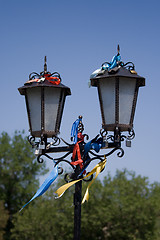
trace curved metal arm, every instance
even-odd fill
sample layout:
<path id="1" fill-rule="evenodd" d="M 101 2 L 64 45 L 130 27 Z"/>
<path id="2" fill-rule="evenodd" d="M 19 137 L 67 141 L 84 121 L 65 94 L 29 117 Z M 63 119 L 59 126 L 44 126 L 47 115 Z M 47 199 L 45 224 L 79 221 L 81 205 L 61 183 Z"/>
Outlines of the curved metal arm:
<path id="1" fill-rule="evenodd" d="M 124 150 L 120 147 L 116 147 L 109 152 L 104 154 L 104 155 L 100 155 L 92 152 L 93 151 L 89 151 L 92 155 L 97 157 L 97 158 L 101 160 L 101 158 L 105 157 L 103 156 L 105 155 L 107 157 L 114 153 L 115 151 L 119 150 L 119 152 L 117 154 L 118 157 L 122 157 L 124 154 Z"/>
<path id="2" fill-rule="evenodd" d="M 40 78 L 41 75 L 36 72 L 33 72 L 29 74 L 29 80 L 32 80 L 36 78 Z"/>
<path id="3" fill-rule="evenodd" d="M 132 128 L 129 132 L 129 135 L 127 137 L 128 140 L 130 140 L 134 139 L 135 135 L 135 133 L 133 129 Z"/>
<path id="4" fill-rule="evenodd" d="M 135 70 L 135 64 L 134 66 L 133 62 L 128 62 L 124 64 L 122 61 L 120 64 L 121 66 L 129 69 L 130 70 Z"/>
<path id="5" fill-rule="evenodd" d="M 75 169 L 75 166 L 71 164 L 68 160 L 64 159 L 61 159 L 57 161 L 55 165 L 55 166 L 59 164 L 60 162 L 64 162 L 68 164 L 74 169 Z"/>

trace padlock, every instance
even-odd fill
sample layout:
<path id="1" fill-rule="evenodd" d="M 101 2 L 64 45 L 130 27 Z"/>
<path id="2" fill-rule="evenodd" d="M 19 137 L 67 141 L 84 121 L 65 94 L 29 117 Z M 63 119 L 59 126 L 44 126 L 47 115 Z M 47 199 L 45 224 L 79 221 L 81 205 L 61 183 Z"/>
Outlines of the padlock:
<path id="1" fill-rule="evenodd" d="M 130 140 L 126 140 L 126 147 L 131 147 L 131 141 Z"/>
<path id="2" fill-rule="evenodd" d="M 35 155 L 38 156 L 42 154 L 42 150 L 40 149 L 36 149 L 35 151 Z"/>

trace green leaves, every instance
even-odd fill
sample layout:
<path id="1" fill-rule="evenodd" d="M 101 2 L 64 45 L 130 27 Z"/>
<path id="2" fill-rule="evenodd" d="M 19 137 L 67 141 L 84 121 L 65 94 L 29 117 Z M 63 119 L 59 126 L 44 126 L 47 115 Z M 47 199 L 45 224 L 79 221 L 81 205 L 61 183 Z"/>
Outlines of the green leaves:
<path id="1" fill-rule="evenodd" d="M 104 180 L 104 188 L 106 191 L 105 198 L 104 196 L 105 201 L 103 202 L 107 202 L 107 200 L 111 199 L 109 206 L 110 207 L 104 206 L 104 211 L 112 213 L 106 219 L 105 228 L 106 226 L 111 236 L 106 239 L 154 239 L 154 231 L 156 216 L 157 213 L 153 202 L 151 196 L 152 190 L 148 182 L 147 178 L 143 178 L 139 176 L 135 178 L 135 173 L 129 172 L 126 170 L 122 172 L 117 171 L 116 175 L 111 182 L 107 179 Z"/>
<path id="2" fill-rule="evenodd" d="M 159 196 L 160 192 L 160 184 L 150 184 L 147 178 L 138 176 L 133 172 L 130 172 L 125 169 L 124 171 L 117 171 L 115 176 L 111 177 L 109 173 L 103 181 L 98 180 L 90 187 L 90 197 L 89 202 L 82 205 L 81 239 L 87 239 L 94 240 L 98 239 L 109 240 L 154 240 L 159 239 L 159 226 L 160 200 Z M 17 215 L 14 220 L 15 224 L 15 228 L 13 230 L 13 235 L 16 240 L 24 239 L 47 239 L 59 240 L 63 239 L 68 240 L 73 239 L 73 223 L 74 215 L 73 198 L 74 188 L 68 189 L 60 199 L 54 199 L 54 192 L 57 186 L 62 185 L 61 179 L 59 180 L 54 188 L 49 191 L 46 195 L 38 199 L 35 204 L 30 204 L 22 213 L 22 215 Z M 88 183 L 83 183 L 83 191 L 87 187 Z"/>
<path id="3" fill-rule="evenodd" d="M 3 234 L 4 234 L 7 221 L 8 221 L 9 215 L 7 210 L 5 210 L 4 205 L 4 204 L 1 200 L 0 203 L 0 240 L 3 240 Z"/>
<path id="4" fill-rule="evenodd" d="M 18 211 L 23 205 L 25 203 L 28 201 L 38 188 L 39 182 L 37 179 L 37 176 L 45 173 L 45 164 L 42 165 L 37 163 L 34 156 L 32 148 L 28 142 L 27 137 L 24 136 L 24 132 L 17 132 L 11 137 L 4 131 L 0 136 L 0 198 L 4 203 L 5 207 L 8 212 L 10 217 L 8 221 L 6 230 L 7 234 L 6 239 L 10 239 L 10 229 L 12 226 L 12 215 Z"/>

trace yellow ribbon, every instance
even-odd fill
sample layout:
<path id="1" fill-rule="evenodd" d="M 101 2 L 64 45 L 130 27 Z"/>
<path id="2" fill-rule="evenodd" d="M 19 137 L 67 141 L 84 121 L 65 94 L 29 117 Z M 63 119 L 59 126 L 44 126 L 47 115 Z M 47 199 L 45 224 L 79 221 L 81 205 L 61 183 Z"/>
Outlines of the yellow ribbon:
<path id="1" fill-rule="evenodd" d="M 100 172 L 104 169 L 106 162 L 106 157 L 105 160 L 102 162 L 101 162 L 95 166 L 95 168 L 91 171 L 95 170 L 93 171 L 96 172 L 95 178 L 90 182 L 87 188 L 83 198 L 82 203 L 83 205 L 84 202 L 89 200 L 89 189 L 92 184 L 98 176 Z"/>
<path id="2" fill-rule="evenodd" d="M 94 173 L 96 172 L 96 176 L 95 177 L 92 181 L 87 188 L 87 189 L 82 202 L 83 203 L 87 200 L 88 202 L 89 196 L 89 188 L 93 182 L 97 177 L 102 170 L 104 169 L 106 163 L 106 159 L 105 157 L 104 161 L 103 161 L 99 163 L 93 168 L 91 172 L 86 175 L 86 176 L 81 179 L 76 180 L 66 184 L 62 186 L 55 192 L 58 196 L 57 198 L 59 198 L 64 194 L 67 189 L 76 183 L 90 176 Z"/>

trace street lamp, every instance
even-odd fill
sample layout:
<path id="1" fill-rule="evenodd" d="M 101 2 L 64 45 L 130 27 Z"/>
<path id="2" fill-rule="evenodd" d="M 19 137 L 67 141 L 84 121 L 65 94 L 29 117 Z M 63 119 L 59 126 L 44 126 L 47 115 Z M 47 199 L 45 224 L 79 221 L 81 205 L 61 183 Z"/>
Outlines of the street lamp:
<path id="1" fill-rule="evenodd" d="M 124 151 L 121 146 L 121 142 L 126 139 L 126 145 L 131 147 L 131 141 L 135 135 L 133 128 L 133 123 L 139 87 L 145 86 L 145 78 L 138 76 L 133 63 L 129 62 L 125 64 L 121 61 L 119 45 L 118 46 L 118 52 L 116 56 L 114 56 L 111 62 L 106 62 L 102 64 L 101 68 L 93 72 L 90 77 L 91 85 L 98 88 L 98 92 L 102 118 L 102 128 L 97 136 L 89 142 L 85 143 L 85 136 L 88 141 L 88 135 L 83 133 L 84 128 L 81 115 L 72 125 L 71 137 L 72 145 L 62 139 L 58 138 L 58 135 L 66 96 L 72 94 L 69 88 L 61 84 L 61 78 L 59 73 L 55 72 L 52 74 L 47 71 L 46 56 L 45 58 L 44 71 L 39 74 L 35 72 L 29 75 L 29 81 L 26 82 L 24 86 L 18 89 L 21 95 L 25 95 L 28 116 L 31 135 L 28 139 L 31 144 L 35 149 L 35 153 L 37 157 L 38 162 L 42 162 L 42 157 L 43 155 L 53 160 L 49 153 L 60 153 L 64 152 L 63 156 L 54 159 L 55 164 L 55 168 L 61 162 L 69 164 L 72 168 L 72 173 L 67 173 L 64 178 L 67 183 L 75 182 L 74 205 L 74 240 L 80 240 L 81 210 L 82 180 L 88 181 L 92 180 L 93 176 L 92 172 L 88 175 L 90 179 L 85 179 L 86 169 L 91 162 L 98 159 L 101 163 L 105 162 L 105 158 L 118 150 L 117 156 L 121 157 L 124 155 Z M 109 149 L 109 152 L 102 155 L 98 153 L 102 149 Z M 59 174 L 62 174 L 62 168 L 58 167 Z M 58 146 L 62 140 L 65 146 Z M 115 133 L 112 135 L 108 135 L 108 131 Z M 71 161 L 66 158 L 71 155 Z M 128 131 L 128 136 L 124 135 L 126 131 Z"/>
<path id="2" fill-rule="evenodd" d="M 125 65 L 121 60 L 120 62 L 121 58 L 119 53 L 120 49 L 118 44 L 118 54 L 114 57 L 110 63 L 106 62 L 102 64 L 101 69 L 100 69 L 92 74 L 90 79 L 91 83 L 91 86 L 97 87 L 101 112 L 102 120 L 102 127 L 106 132 L 110 131 L 114 131 L 114 135 L 112 138 L 114 142 L 116 141 L 120 143 L 125 136 L 121 136 L 121 133 L 127 131 L 129 132 L 126 143 L 129 147 L 131 144 L 130 139 L 132 139 L 135 135 L 133 128 L 133 123 L 135 112 L 138 94 L 139 87 L 145 86 L 145 78 L 140 76 L 136 73 L 134 64 L 131 62 L 127 62 Z"/>

